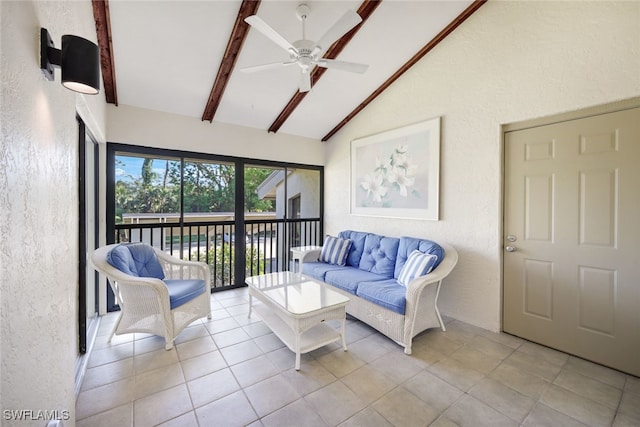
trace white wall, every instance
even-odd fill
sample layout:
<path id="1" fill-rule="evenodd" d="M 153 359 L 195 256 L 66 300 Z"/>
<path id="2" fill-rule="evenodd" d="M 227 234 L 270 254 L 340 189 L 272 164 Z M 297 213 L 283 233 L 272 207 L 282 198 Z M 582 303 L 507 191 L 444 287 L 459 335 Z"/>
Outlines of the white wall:
<path id="1" fill-rule="evenodd" d="M 324 146 L 320 141 L 296 136 L 269 133 L 265 130 L 256 129 L 215 122 L 202 121 L 198 118 L 182 116 L 121 105 L 117 106 L 109 105 L 107 112 L 108 118 L 107 141 L 160 148 L 166 148 L 223 155 L 314 165 L 322 165 L 324 160 Z"/>
<path id="2" fill-rule="evenodd" d="M 284 218 L 285 208 L 290 209 L 289 202 L 295 196 L 300 195 L 301 209 L 301 218 L 316 218 L 320 217 L 320 171 L 304 169 L 298 169 L 291 173 L 287 176 L 286 195 L 284 181 L 279 184 L 276 189 L 277 213 L 277 218 Z M 289 218 L 293 218 L 292 212 L 288 211 Z"/>
<path id="3" fill-rule="evenodd" d="M 75 116 L 79 111 L 98 140 L 104 137 L 106 115 L 103 96 L 86 97 L 72 93 L 60 85 L 60 70 L 56 69 L 56 82 L 45 81 L 39 68 L 40 26 L 47 28 L 59 49 L 62 34 L 74 34 L 96 41 L 91 2 L 0 1 L 1 40 L 0 83 L 2 91 L 0 117 L 0 206 L 0 287 L 1 373 L 0 406 L 1 410 L 68 411 L 72 419 L 64 424 L 72 427 L 75 410 L 74 373 L 77 354 L 78 270 L 77 266 L 78 252 L 78 128 Z M 44 421 L 8 421 L 2 412 L 2 426 L 44 426 Z"/>
<path id="4" fill-rule="evenodd" d="M 487 3 L 327 143 L 325 171 L 325 212 L 326 230 L 333 235 L 343 229 L 365 230 L 394 236 L 409 235 L 448 242 L 460 251 L 460 263 L 442 288 L 440 307 L 444 314 L 492 330 L 499 330 L 501 319 L 501 172 L 502 160 L 501 125 L 634 97 L 640 95 L 640 2 L 492 2 Z M 442 116 L 441 156 L 440 221 L 387 220 L 349 215 L 348 193 L 350 140 L 438 116 Z"/>

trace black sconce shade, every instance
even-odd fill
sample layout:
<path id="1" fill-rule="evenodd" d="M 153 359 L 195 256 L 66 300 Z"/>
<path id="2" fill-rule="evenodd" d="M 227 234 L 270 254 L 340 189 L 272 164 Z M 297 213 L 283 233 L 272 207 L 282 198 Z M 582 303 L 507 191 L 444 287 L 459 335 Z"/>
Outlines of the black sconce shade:
<path id="1" fill-rule="evenodd" d="M 46 28 L 41 28 L 41 69 L 48 80 L 54 80 L 54 67 L 60 67 L 62 71 L 62 84 L 69 89 L 78 92 L 88 94 L 98 94 L 100 85 L 99 50 L 98 46 L 89 40 L 74 35 L 62 35 L 62 50 L 57 50 Z"/>

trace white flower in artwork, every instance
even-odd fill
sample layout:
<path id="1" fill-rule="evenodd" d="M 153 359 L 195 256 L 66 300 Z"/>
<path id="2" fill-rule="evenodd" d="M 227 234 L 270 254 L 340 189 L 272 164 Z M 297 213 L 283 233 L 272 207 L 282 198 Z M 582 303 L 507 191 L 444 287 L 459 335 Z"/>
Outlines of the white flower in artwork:
<path id="1" fill-rule="evenodd" d="M 362 188 L 367 192 L 367 197 L 371 198 L 376 202 L 381 202 L 383 197 L 387 194 L 387 188 L 383 184 L 383 178 L 382 174 L 367 174 L 361 183 Z"/>
<path id="2" fill-rule="evenodd" d="M 396 151 L 396 153 L 402 154 L 402 155 L 407 153 L 408 149 L 406 145 L 400 144 L 399 144 L 395 151 Z"/>
<path id="3" fill-rule="evenodd" d="M 387 172 L 392 166 L 392 158 L 384 159 L 379 158 L 381 157 L 376 157 L 376 165 L 375 172 L 384 176 Z"/>
<path id="4" fill-rule="evenodd" d="M 377 203 L 383 202 L 384 197 L 390 195 L 389 191 L 393 189 L 397 189 L 400 196 L 405 197 L 409 194 L 409 188 L 415 184 L 415 174 L 418 167 L 412 160 L 408 153 L 408 149 L 407 145 L 399 144 L 387 158 L 376 157 L 375 166 L 372 173 L 366 175 L 360 184 L 363 189 L 367 192 L 367 197 Z"/>
<path id="5" fill-rule="evenodd" d="M 406 175 L 414 175 L 417 168 L 417 165 L 412 162 L 410 157 L 403 153 L 398 152 L 392 156 L 393 158 L 392 163 L 395 169 L 399 169 L 404 170 Z"/>
<path id="6" fill-rule="evenodd" d="M 400 195 L 406 197 L 408 193 L 407 187 L 413 186 L 415 182 L 415 177 L 407 174 L 407 169 L 399 167 L 395 167 L 392 172 L 387 176 L 387 180 L 391 183 L 395 183 L 399 187 Z"/>

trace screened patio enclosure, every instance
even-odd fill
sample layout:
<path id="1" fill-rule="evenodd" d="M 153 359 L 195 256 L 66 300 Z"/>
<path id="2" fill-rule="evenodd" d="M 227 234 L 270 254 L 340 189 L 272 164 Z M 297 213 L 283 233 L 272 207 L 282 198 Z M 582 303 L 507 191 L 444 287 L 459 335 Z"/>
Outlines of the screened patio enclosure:
<path id="1" fill-rule="evenodd" d="M 323 208 L 323 168 L 318 166 L 287 164 L 252 159 L 234 158 L 108 143 L 107 152 L 107 243 L 146 242 L 179 258 L 197 260 L 207 263 L 211 269 L 212 291 L 244 286 L 245 276 L 290 269 L 290 247 L 305 245 L 321 245 L 323 238 L 322 212 Z M 107 306 L 111 311 L 116 307 L 110 289 Z"/>

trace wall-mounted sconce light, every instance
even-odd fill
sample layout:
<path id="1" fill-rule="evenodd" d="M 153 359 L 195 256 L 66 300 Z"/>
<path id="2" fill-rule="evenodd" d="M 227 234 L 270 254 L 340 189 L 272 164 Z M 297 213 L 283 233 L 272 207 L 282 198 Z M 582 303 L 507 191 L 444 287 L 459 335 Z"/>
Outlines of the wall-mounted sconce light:
<path id="1" fill-rule="evenodd" d="M 98 46 L 89 40 L 73 35 L 62 35 L 62 49 L 56 49 L 47 29 L 41 27 L 41 69 L 48 80 L 54 81 L 54 66 L 62 69 L 62 85 L 71 90 L 86 94 L 98 94 L 100 85 L 99 50 Z"/>

